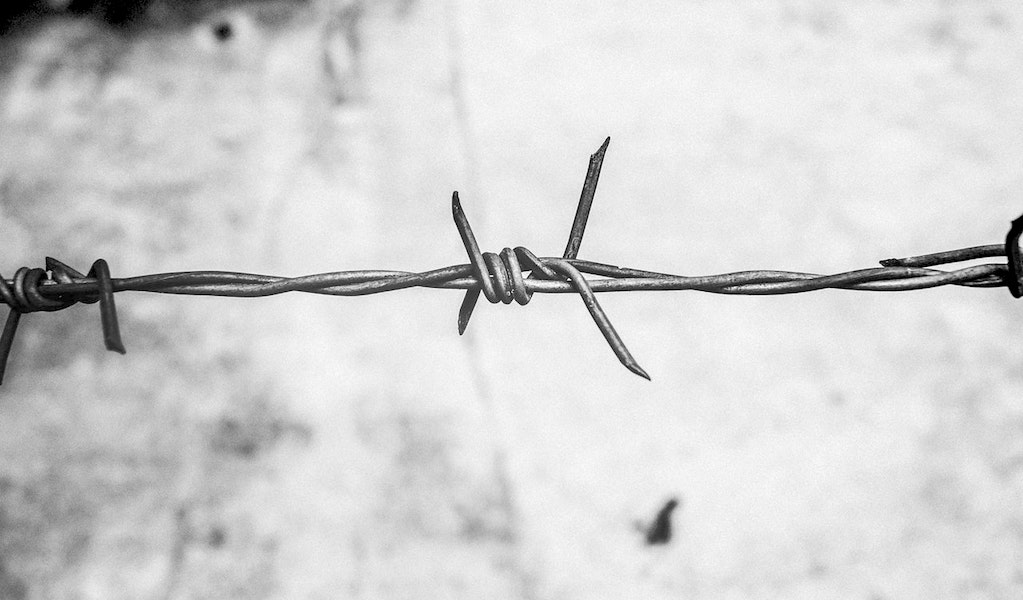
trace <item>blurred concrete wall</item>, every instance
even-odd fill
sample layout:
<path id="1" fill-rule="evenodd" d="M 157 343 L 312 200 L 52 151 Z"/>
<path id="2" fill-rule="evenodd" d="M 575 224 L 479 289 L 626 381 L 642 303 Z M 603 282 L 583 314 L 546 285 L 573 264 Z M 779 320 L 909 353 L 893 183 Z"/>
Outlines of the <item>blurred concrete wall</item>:
<path id="1" fill-rule="evenodd" d="M 694 293 L 608 295 L 600 300 L 654 382 L 643 382 L 619 367 L 575 297 L 539 297 L 527 308 L 480 306 L 465 339 L 455 335 L 456 293 L 423 289 L 348 300 L 297 295 L 249 300 L 118 294 L 127 356 L 103 352 L 95 306 L 24 317 L 0 399 L 0 598 L 297 598 L 376 597 L 1013 598 L 1023 589 L 1023 458 L 1018 307 L 1005 290 L 942 289 L 900 295 L 829 291 L 795 296 L 734 298 Z M 1021 207 L 1023 12 L 1012 3 L 517 3 L 357 3 L 219 2 L 195 11 L 155 13 L 141 26 L 117 29 L 57 13 L 7 35 L 0 45 L 0 236 L 5 276 L 50 254 L 80 268 L 103 256 L 118 276 L 186 269 L 222 269 L 290 275 L 361 268 L 424 270 L 464 261 L 446 206 L 457 188 L 484 248 L 523 244 L 543 255 L 562 249 L 589 154 L 607 134 L 613 137 L 581 257 L 689 275 L 762 268 L 833 272 L 869 266 L 881 258 L 998 242 Z M 682 499 L 671 544 L 649 549 L 634 528 L 672 495 Z"/>

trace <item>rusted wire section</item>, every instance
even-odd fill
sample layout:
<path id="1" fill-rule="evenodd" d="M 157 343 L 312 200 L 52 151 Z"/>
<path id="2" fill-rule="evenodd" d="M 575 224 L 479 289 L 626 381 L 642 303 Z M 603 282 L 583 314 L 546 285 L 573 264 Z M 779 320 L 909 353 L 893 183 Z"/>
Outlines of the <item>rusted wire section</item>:
<path id="1" fill-rule="evenodd" d="M 755 270 L 705 276 L 683 276 L 598 263 L 577 258 L 605 152 L 610 138 L 592 155 L 568 243 L 562 257 L 539 257 L 525 247 L 505 248 L 499 253 L 481 252 L 456 191 L 452 198 L 452 214 L 470 262 L 420 273 L 378 270 L 339 271 L 291 278 L 267 275 L 217 271 L 164 273 L 125 278 L 112 278 L 105 260 L 97 260 L 86 275 L 53 258 L 46 258 L 46 269 L 21 267 L 9 281 L 0 276 L 0 299 L 11 308 L 0 341 L 0 383 L 22 313 L 63 310 L 79 302 L 99 303 L 105 346 L 123 354 L 113 296 L 115 292 L 140 291 L 172 294 L 259 297 L 297 291 L 338 296 L 359 296 L 417 287 L 467 290 L 458 314 L 458 333 L 464 333 L 480 293 L 491 303 L 527 305 L 534 293 L 577 293 L 619 360 L 632 372 L 649 380 L 648 374 L 637 364 L 597 301 L 595 293 L 616 291 L 691 290 L 724 294 L 760 295 L 797 293 L 831 288 L 866 291 L 909 291 L 947 285 L 974 287 L 1008 287 L 1015 298 L 1023 297 L 1023 255 L 1019 243 L 1023 228 L 1023 215 L 1014 221 L 1004 243 L 880 261 L 882 266 L 829 275 L 787 271 Z M 1007 257 L 1007 264 L 982 264 L 945 272 L 932 267 L 946 264 L 993 257 Z"/>

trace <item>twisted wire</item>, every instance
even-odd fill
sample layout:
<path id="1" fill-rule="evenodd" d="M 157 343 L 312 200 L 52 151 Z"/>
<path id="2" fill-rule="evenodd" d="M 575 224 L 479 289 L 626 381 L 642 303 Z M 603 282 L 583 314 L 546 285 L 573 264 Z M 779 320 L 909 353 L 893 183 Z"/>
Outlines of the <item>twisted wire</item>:
<path id="1" fill-rule="evenodd" d="M 566 250 L 561 257 L 539 257 L 525 247 L 505 248 L 498 253 L 481 252 L 456 192 L 452 196 L 452 215 L 470 262 L 419 273 L 383 270 L 352 270 L 292 277 L 222 271 L 175 272 L 112 279 L 106 261 L 98 259 L 86 275 L 53 258 L 46 258 L 46 269 L 20 267 L 10 280 L 0 277 L 0 300 L 11 309 L 0 339 L 0 384 L 22 313 L 59 311 L 78 303 L 99 303 L 104 341 L 108 349 L 124 354 L 113 297 L 114 293 L 127 291 L 236 297 L 260 297 L 292 292 L 301 292 L 339 296 L 360 296 L 416 287 L 466 290 L 458 315 L 458 333 L 464 333 L 480 294 L 492 304 L 527 304 L 535 293 L 577 293 L 618 359 L 631 371 L 649 380 L 649 376 L 636 362 L 597 301 L 595 293 L 625 291 L 674 291 L 687 290 L 736 295 L 790 294 L 826 289 L 870 291 L 910 291 L 948 285 L 982 288 L 1007 287 L 1015 298 L 1023 297 L 1023 253 L 1018 242 L 1023 231 L 1023 216 L 1013 221 L 1004 244 L 983 245 L 917 256 L 881 260 L 881 266 L 827 275 L 794 271 L 752 270 L 705 276 L 675 275 L 577 259 L 609 137 L 591 158 Z M 1005 264 L 983 264 L 947 271 L 932 267 L 969 260 L 1006 257 Z"/>

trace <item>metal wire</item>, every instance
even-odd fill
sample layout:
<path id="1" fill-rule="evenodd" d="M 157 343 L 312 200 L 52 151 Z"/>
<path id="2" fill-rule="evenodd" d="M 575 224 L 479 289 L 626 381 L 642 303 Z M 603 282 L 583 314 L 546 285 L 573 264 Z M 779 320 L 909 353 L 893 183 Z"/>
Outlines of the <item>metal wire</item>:
<path id="1" fill-rule="evenodd" d="M 577 257 L 609 139 L 592 155 L 568 243 L 562 257 L 538 257 L 524 247 L 505 248 L 499 253 L 481 252 L 456 192 L 452 196 L 452 214 L 470 262 L 420 273 L 379 270 L 338 271 L 290 278 L 278 276 L 220 271 L 195 271 L 112 278 L 105 260 L 97 260 L 86 275 L 48 256 L 45 269 L 21 267 L 10 280 L 0 277 L 0 299 L 11 309 L 0 339 L 0 384 L 22 313 L 61 310 L 78 303 L 99 303 L 105 345 L 109 350 L 125 353 L 117 322 L 113 293 L 135 291 L 171 294 L 240 297 L 261 297 L 296 291 L 337 296 L 359 296 L 417 287 L 467 290 L 458 314 L 458 332 L 463 334 L 481 292 L 489 302 L 526 305 L 534 293 L 578 293 L 599 329 L 624 367 L 649 380 L 649 376 L 636 362 L 597 301 L 596 292 L 694 290 L 719 294 L 765 295 L 798 293 L 831 288 L 864 291 L 908 291 L 950 285 L 985 288 L 1008 287 L 1014 297 L 1023 297 L 1023 254 L 1018 243 L 1023 230 L 1023 216 L 1013 221 L 1004 244 L 986 245 L 917 256 L 882 260 L 881 266 L 829 275 L 790 271 L 756 270 L 704 276 L 675 275 L 582 260 Z M 951 263 L 992 257 L 1007 257 L 1006 264 L 982 264 L 949 271 L 930 268 Z"/>

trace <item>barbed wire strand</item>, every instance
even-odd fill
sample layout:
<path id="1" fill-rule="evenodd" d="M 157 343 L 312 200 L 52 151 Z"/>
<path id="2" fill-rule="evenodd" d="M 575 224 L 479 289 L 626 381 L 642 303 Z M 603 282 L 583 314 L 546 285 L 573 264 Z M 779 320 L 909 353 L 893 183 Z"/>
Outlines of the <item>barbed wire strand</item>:
<path id="1" fill-rule="evenodd" d="M 354 270 L 290 277 L 223 271 L 174 272 L 113 279 L 105 260 L 96 260 L 86 275 L 55 259 L 47 256 L 44 269 L 20 267 L 9 281 L 0 276 L 0 299 L 11 308 L 0 338 L 0 384 L 22 313 L 59 311 L 78 303 L 99 303 L 105 348 L 124 354 L 125 349 L 120 336 L 113 294 L 128 291 L 235 297 L 264 297 L 293 291 L 338 296 L 361 296 L 416 287 L 466 290 L 458 315 L 458 333 L 464 333 L 480 293 L 490 302 L 527 304 L 535 293 L 574 293 L 580 296 L 599 330 L 622 364 L 636 375 L 649 379 L 625 345 L 594 295 L 601 292 L 690 290 L 731 295 L 766 295 L 799 293 L 825 289 L 869 291 L 909 291 L 948 285 L 983 288 L 1007 287 L 1015 298 L 1023 297 L 1023 255 L 1019 243 L 1023 228 L 1023 216 L 1013 221 L 1004 244 L 978 246 L 923 255 L 881 260 L 881 266 L 828 275 L 778 270 L 753 270 L 703 276 L 686 276 L 643 270 L 577 259 L 608 142 L 608 137 L 590 161 L 568 243 L 562 257 L 539 257 L 525 247 L 505 248 L 499 253 L 481 252 L 456 191 L 452 196 L 452 215 L 470 262 L 419 273 L 388 270 Z M 1007 264 L 983 264 L 947 271 L 931 268 L 940 265 L 993 257 L 1007 257 Z"/>

